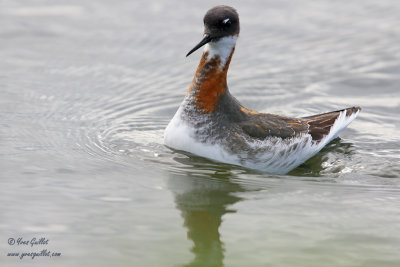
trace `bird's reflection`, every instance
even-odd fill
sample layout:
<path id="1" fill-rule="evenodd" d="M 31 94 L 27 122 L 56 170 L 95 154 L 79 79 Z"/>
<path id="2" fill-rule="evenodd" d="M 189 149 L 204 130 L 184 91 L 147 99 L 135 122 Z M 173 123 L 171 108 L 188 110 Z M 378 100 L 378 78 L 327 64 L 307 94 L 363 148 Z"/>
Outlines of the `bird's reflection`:
<path id="1" fill-rule="evenodd" d="M 243 171 L 247 174 L 253 173 L 249 170 L 244 170 L 239 167 L 212 162 L 192 155 L 186 156 L 180 153 L 173 159 L 180 163 L 179 169 L 171 171 L 168 186 L 170 190 L 174 193 L 176 206 L 180 211 L 184 221 L 184 225 L 187 229 L 187 236 L 194 244 L 191 250 L 194 255 L 193 261 L 183 266 L 203 266 L 212 267 L 223 266 L 224 252 L 224 246 L 221 240 L 220 229 L 225 214 L 235 212 L 233 205 L 242 200 L 239 196 L 238 192 L 243 192 L 260 190 L 262 188 L 257 186 L 251 188 L 246 184 L 237 181 L 235 172 Z M 293 176 L 319 176 L 324 169 L 322 164 L 329 153 L 336 152 L 347 154 L 351 153 L 352 145 L 340 142 L 340 139 L 336 139 L 320 153 L 290 173 Z M 269 174 L 268 177 L 274 177 Z M 266 185 L 263 185 L 264 190 Z"/>
<path id="2" fill-rule="evenodd" d="M 244 190 L 241 186 L 231 181 L 233 174 L 229 171 L 230 166 L 218 165 L 218 166 L 206 160 L 190 157 L 178 157 L 175 160 L 186 165 L 186 171 L 171 174 L 168 185 L 175 196 L 176 207 L 179 209 L 184 220 L 184 225 L 187 229 L 187 236 L 194 244 L 191 250 L 194 255 L 194 259 L 189 263 L 183 266 L 208 266 L 212 267 L 223 266 L 224 252 L 224 248 L 220 233 L 220 227 L 223 220 L 223 215 L 235 211 L 229 208 L 242 199 L 234 194 Z"/>

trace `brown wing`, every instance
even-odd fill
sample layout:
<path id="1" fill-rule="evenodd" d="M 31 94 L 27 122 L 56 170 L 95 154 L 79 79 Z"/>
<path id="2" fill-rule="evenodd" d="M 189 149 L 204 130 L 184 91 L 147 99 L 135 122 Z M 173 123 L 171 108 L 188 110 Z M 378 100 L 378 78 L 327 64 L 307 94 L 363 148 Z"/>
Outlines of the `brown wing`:
<path id="1" fill-rule="evenodd" d="M 313 140 L 317 141 L 320 140 L 330 132 L 331 128 L 335 122 L 338 117 L 342 112 L 346 112 L 346 117 L 348 117 L 362 109 L 359 107 L 353 107 L 321 114 L 304 117 L 300 118 L 306 120 L 309 127 L 308 131 L 311 135 Z"/>
<path id="2" fill-rule="evenodd" d="M 246 134 L 252 137 L 260 139 L 265 139 L 266 137 L 273 136 L 284 138 L 287 138 L 295 136 L 301 133 L 307 133 L 308 129 L 307 120 L 301 119 L 286 117 L 273 114 L 263 113 L 252 113 L 247 116 L 246 120 L 239 123 L 239 125 Z"/>
<path id="3" fill-rule="evenodd" d="M 320 141 L 325 135 L 329 134 L 331 128 L 340 114 L 346 111 L 346 117 L 362 109 L 359 106 L 345 109 L 311 116 L 299 118 L 292 118 L 271 114 L 254 112 L 242 109 L 247 115 L 247 119 L 239 123 L 239 125 L 245 133 L 254 138 L 263 139 L 270 136 L 274 136 L 284 138 L 292 137 L 302 133 L 309 133 L 314 141 Z"/>

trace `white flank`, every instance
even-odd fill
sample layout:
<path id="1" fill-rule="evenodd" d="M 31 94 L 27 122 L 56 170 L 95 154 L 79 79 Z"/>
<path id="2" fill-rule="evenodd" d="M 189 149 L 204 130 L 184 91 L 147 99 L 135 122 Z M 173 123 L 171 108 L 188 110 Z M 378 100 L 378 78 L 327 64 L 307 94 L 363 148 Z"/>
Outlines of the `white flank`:
<path id="1" fill-rule="evenodd" d="M 205 49 L 204 47 L 204 52 L 209 52 L 208 57 L 211 58 L 218 56 L 220 56 L 219 57 L 221 61 L 220 67 L 224 67 L 231 54 L 232 50 L 234 47 L 236 43 L 237 37 L 238 39 L 237 35 L 233 35 L 235 36 L 229 36 L 221 38 L 217 41 L 212 41 L 206 44 Z"/>
<path id="2" fill-rule="evenodd" d="M 196 140 L 195 130 L 188 125 L 181 119 L 184 102 L 180 107 L 175 115 L 167 127 L 164 134 L 164 141 L 166 145 L 172 148 L 189 152 L 207 158 L 226 163 L 243 166 L 248 168 L 270 173 L 284 174 L 303 163 L 321 150 L 326 145 L 336 137 L 350 122 L 356 118 L 358 112 L 346 118 L 346 111 L 341 112 L 331 129 L 330 133 L 319 142 L 314 142 L 309 134 L 305 134 L 295 138 L 282 140 L 276 137 L 248 142 L 248 146 L 251 151 L 251 155 L 247 152 L 236 154 L 229 153 L 230 148 L 226 148 L 221 144 L 214 144 L 202 143 Z"/>

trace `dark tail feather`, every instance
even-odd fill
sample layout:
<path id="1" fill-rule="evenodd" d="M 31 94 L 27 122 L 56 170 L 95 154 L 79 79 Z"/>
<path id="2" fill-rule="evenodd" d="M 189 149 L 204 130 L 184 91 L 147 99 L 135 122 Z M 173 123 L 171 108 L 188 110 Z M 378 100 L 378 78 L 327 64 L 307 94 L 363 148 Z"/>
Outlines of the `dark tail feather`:
<path id="1" fill-rule="evenodd" d="M 353 107 L 335 111 L 320 114 L 304 117 L 301 118 L 307 120 L 309 127 L 309 132 L 313 140 L 317 141 L 321 140 L 324 136 L 328 135 L 337 118 L 342 112 L 346 112 L 346 117 L 348 117 L 362 109 L 357 106 Z"/>

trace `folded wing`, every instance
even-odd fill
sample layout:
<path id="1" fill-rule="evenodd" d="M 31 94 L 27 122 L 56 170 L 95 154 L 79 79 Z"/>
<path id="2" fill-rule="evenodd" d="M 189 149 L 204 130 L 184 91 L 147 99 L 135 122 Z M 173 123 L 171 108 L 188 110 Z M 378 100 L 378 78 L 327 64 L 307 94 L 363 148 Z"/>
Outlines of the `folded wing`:
<path id="1" fill-rule="evenodd" d="M 360 107 L 353 107 L 344 109 L 310 116 L 299 118 L 291 118 L 273 114 L 261 113 L 248 113 L 248 119 L 238 124 L 246 134 L 254 138 L 263 139 L 274 136 L 283 138 L 283 139 L 297 136 L 301 134 L 310 134 L 313 141 L 321 141 L 326 136 L 330 136 L 331 140 L 353 120 L 361 109 Z"/>

